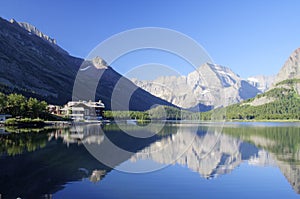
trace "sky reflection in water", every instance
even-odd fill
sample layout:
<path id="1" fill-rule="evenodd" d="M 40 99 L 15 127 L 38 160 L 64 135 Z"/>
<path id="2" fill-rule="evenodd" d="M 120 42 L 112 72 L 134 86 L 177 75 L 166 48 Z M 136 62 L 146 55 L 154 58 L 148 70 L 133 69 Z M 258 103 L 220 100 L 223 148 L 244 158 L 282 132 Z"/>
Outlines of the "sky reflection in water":
<path id="1" fill-rule="evenodd" d="M 207 132 L 207 127 L 199 126 L 195 137 L 194 127 L 188 126 L 168 125 L 158 134 L 150 139 L 139 142 L 120 131 L 115 125 L 104 126 L 100 134 L 98 125 L 83 126 L 76 129 L 67 129 L 47 130 L 43 133 L 11 134 L 1 134 L 0 181 L 1 185 L 0 192 L 3 198 L 19 197 L 30 198 L 43 196 L 57 198 L 172 198 L 264 198 L 268 197 L 277 198 L 300 198 L 300 167 L 299 163 L 300 155 L 299 147 L 300 141 L 299 126 L 271 123 L 256 125 L 240 124 L 226 124 L 221 134 L 213 131 Z M 118 158 L 112 169 L 98 162 L 85 148 L 84 144 L 95 144 L 100 147 L 107 139 L 122 148 L 134 152 L 131 156 Z M 142 172 L 147 168 L 159 168 L 163 168 L 156 171 L 136 174 L 123 172 L 125 170 Z M 180 149 L 186 149 L 184 154 L 178 156 Z M 134 126 L 126 126 L 132 130 L 136 130 Z"/>

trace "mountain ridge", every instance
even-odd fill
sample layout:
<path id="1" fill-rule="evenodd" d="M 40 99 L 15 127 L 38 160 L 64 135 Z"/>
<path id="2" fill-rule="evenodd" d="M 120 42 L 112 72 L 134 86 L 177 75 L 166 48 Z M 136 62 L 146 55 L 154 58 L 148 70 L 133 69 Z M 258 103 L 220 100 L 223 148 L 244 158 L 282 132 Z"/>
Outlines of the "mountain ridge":
<path id="1" fill-rule="evenodd" d="M 146 81 L 135 79 L 131 79 L 135 84 L 156 96 L 166 100 L 178 106 L 185 108 L 190 108 L 195 109 L 195 107 L 202 105 L 209 107 L 216 106 L 214 107 L 223 106 L 244 100 L 253 97 L 260 92 L 259 90 L 241 78 L 229 68 L 224 66 L 209 63 L 205 63 L 192 72 L 185 76 L 162 76 L 152 81 Z"/>
<path id="2" fill-rule="evenodd" d="M 8 93 L 16 92 L 24 95 L 27 97 L 35 97 L 42 100 L 46 100 L 48 103 L 62 105 L 72 100 L 73 85 L 77 74 L 81 66 L 88 63 L 94 67 L 90 67 L 91 73 L 103 73 L 96 91 L 95 99 L 100 99 L 104 102 L 107 109 L 111 109 L 111 98 L 115 85 L 120 80 L 124 81 L 123 92 L 130 89 L 135 91 L 131 97 L 129 105 L 129 110 L 138 110 L 143 111 L 148 109 L 155 105 L 161 105 L 174 106 L 173 104 L 158 98 L 132 84 L 131 82 L 118 73 L 112 67 L 100 67 L 100 60 L 94 60 L 94 63 L 83 59 L 74 57 L 60 50 L 56 45 L 41 37 L 30 32 L 15 21 L 12 23 L 4 19 L 0 18 L 0 84 L 0 92 Z M 118 99 L 122 103 L 121 99 Z"/>
<path id="3" fill-rule="evenodd" d="M 59 45 L 58 47 L 56 40 L 47 35 L 42 32 L 37 28 L 33 25 L 26 22 L 18 22 L 14 19 L 10 19 L 9 22 L 13 24 L 17 24 L 18 25 L 24 29 L 29 32 L 30 36 L 32 34 L 37 36 L 43 39 L 48 42 L 57 50 L 61 53 L 69 54 L 66 50 L 62 49 Z"/>

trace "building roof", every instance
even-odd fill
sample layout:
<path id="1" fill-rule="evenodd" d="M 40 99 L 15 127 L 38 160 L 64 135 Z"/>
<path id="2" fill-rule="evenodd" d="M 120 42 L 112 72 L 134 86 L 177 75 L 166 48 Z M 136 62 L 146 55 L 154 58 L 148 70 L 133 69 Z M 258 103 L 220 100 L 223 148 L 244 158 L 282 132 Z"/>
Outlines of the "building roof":
<path id="1" fill-rule="evenodd" d="M 71 107 L 71 110 L 74 111 L 84 111 L 84 108 L 82 107 Z"/>
<path id="2" fill-rule="evenodd" d="M 98 102 L 86 101 L 72 101 L 68 102 L 67 106 L 69 107 L 73 107 L 84 106 L 92 108 L 105 108 L 105 106 L 101 101 L 100 99 Z"/>

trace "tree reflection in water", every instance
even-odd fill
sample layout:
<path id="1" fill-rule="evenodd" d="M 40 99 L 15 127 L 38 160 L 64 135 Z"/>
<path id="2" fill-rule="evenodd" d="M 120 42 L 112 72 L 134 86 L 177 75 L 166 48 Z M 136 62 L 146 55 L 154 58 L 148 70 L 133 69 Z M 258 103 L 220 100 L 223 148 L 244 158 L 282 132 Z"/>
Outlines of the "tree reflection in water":
<path id="1" fill-rule="evenodd" d="M 92 144 L 100 146 L 108 139 L 122 148 L 134 153 L 129 156 L 123 156 L 115 161 L 113 167 L 122 165 L 123 162 L 129 162 L 133 165 L 135 161 L 147 159 L 162 164 L 174 163 L 186 166 L 191 170 L 197 172 L 203 177 L 208 179 L 229 173 L 244 161 L 252 165 L 266 166 L 273 165 L 278 166 L 296 192 L 300 192 L 300 140 L 299 127 L 259 127 L 239 126 L 225 127 L 221 134 L 213 131 L 207 132 L 208 126 L 198 126 L 196 137 L 190 126 L 180 126 L 173 124 L 164 127 L 158 134 L 147 139 L 138 139 L 128 135 L 120 130 L 116 125 L 108 125 L 101 127 L 97 125 L 86 125 L 60 129 L 51 129 L 25 130 L 21 133 L 0 134 L 1 145 L 0 150 L 1 154 L 0 163 L 0 192 L 4 198 L 14 198 L 21 196 L 28 198 L 34 198 L 54 193 L 63 188 L 66 183 L 81 180 L 85 178 L 96 183 L 105 177 L 105 175 L 113 169 L 96 160 L 85 148 L 84 144 Z M 180 150 L 187 147 L 187 141 L 193 138 L 193 142 L 183 154 L 178 156 Z M 134 131 L 136 127 L 128 124 L 125 128 Z"/>

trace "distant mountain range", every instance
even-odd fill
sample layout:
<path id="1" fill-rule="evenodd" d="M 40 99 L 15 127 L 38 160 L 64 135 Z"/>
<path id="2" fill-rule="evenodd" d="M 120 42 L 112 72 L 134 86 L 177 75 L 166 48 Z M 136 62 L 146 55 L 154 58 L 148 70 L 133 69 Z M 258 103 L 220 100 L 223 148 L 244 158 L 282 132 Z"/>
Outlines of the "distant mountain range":
<path id="1" fill-rule="evenodd" d="M 186 76 L 168 76 L 160 77 L 152 81 L 143 81 L 135 79 L 132 79 L 133 82 L 142 88 L 156 96 L 166 100 L 180 107 L 192 109 L 203 104 L 208 107 L 225 106 L 245 100 L 256 96 L 261 91 L 253 85 L 252 85 L 247 81 L 241 78 L 230 69 L 226 67 L 217 64 L 205 63 L 196 70 L 190 73 Z M 202 109 L 202 105 L 199 111 L 208 111 Z"/>
<path id="2" fill-rule="evenodd" d="M 227 119 L 248 119 L 260 117 L 260 119 L 279 119 L 300 118 L 300 97 L 300 47 L 292 53 L 276 76 L 262 76 L 264 75 L 250 77 L 245 81 L 228 68 L 223 66 L 207 63 L 201 66 L 196 70 L 186 76 L 174 77 L 160 77 L 152 81 L 144 81 L 132 79 L 133 82 L 142 88 L 157 96 L 183 108 L 194 108 L 203 103 L 206 107 L 201 106 L 200 111 L 207 111 L 210 107 L 212 108 L 228 106 Z"/>
<path id="3" fill-rule="evenodd" d="M 26 96 L 34 97 L 45 100 L 49 103 L 62 105 L 72 99 L 72 94 L 75 77 L 81 65 L 90 64 L 89 74 L 94 74 L 101 73 L 102 75 L 96 93 L 96 99 L 101 99 L 105 104 L 107 109 L 111 109 L 111 97 L 116 83 L 121 79 L 123 83 L 121 92 L 126 92 L 128 90 L 135 90 L 130 100 L 129 107 L 132 110 L 146 110 L 155 105 L 161 105 L 174 106 L 174 105 L 151 94 L 138 87 L 118 73 L 109 66 L 101 68 L 97 67 L 94 63 L 102 62 L 96 59 L 92 61 L 85 61 L 82 59 L 71 56 L 64 50 L 57 45 L 55 40 L 44 34 L 35 27 L 26 23 L 20 23 L 13 20 L 8 21 L 0 18 L 0 92 L 10 93 L 15 92 L 20 93 Z M 121 104 L 123 99 L 119 99 Z"/>
<path id="4" fill-rule="evenodd" d="M 262 92 L 264 92 L 268 90 L 272 85 L 275 80 L 275 76 L 270 76 L 260 75 L 256 75 L 258 76 L 254 76 L 247 78 L 248 83 L 249 83 L 255 87 Z"/>

